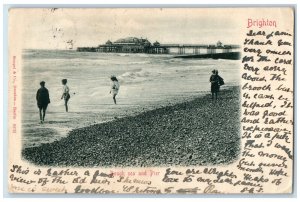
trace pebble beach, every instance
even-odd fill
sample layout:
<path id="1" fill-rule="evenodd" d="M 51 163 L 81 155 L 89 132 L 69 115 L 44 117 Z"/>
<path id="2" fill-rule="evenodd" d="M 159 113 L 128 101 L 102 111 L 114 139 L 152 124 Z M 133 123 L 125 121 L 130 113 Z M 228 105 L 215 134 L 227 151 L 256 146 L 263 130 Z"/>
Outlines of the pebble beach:
<path id="1" fill-rule="evenodd" d="M 132 167 L 167 166 L 216 165 L 230 164 L 236 160 L 240 152 L 240 91 L 239 86 L 233 86 L 221 91 L 218 100 L 212 100 L 210 94 L 200 96 L 192 100 L 143 112 L 133 116 L 118 118 L 108 122 L 88 126 L 70 131 L 68 136 L 54 142 L 42 144 L 40 146 L 25 148 L 21 151 L 24 159 L 36 165 L 45 166 L 104 167 Z"/>

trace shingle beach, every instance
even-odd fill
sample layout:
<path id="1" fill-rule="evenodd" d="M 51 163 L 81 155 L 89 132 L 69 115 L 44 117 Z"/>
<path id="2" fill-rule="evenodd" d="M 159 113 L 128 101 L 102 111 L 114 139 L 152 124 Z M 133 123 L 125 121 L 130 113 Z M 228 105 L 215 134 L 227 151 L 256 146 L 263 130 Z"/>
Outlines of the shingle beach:
<path id="1" fill-rule="evenodd" d="M 44 166 L 59 166 L 92 167 L 100 166 L 107 167 L 126 167 L 171 166 L 212 165 L 229 164 L 236 160 L 240 151 L 240 91 L 238 86 L 221 91 L 219 100 L 212 100 L 210 94 L 185 102 L 144 112 L 134 116 L 119 118 L 112 121 L 72 130 L 67 137 L 51 143 L 43 144 L 37 147 L 24 148 L 22 152 L 23 158 L 34 164 Z"/>

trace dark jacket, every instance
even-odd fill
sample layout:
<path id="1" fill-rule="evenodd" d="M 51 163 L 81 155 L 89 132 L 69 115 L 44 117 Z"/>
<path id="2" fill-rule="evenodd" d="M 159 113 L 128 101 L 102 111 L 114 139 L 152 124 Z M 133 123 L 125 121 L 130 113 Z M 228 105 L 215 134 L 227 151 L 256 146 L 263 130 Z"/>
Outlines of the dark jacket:
<path id="1" fill-rule="evenodd" d="M 38 89 L 36 96 L 37 104 L 39 106 L 47 106 L 50 102 L 49 93 L 47 88 L 43 87 L 40 87 L 42 88 Z"/>
<path id="2" fill-rule="evenodd" d="M 212 75 L 211 75 L 210 79 L 211 85 L 211 92 L 214 93 L 219 92 L 220 88 L 219 81 L 220 83 L 221 77 L 218 75 L 214 75 L 216 74 Z"/>

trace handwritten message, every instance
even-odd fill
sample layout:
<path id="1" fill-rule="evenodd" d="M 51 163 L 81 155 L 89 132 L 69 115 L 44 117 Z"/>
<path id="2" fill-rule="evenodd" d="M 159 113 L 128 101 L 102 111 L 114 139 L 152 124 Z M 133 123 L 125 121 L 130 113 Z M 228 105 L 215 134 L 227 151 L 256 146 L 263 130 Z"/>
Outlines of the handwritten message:
<path id="1" fill-rule="evenodd" d="M 242 81 L 242 129 L 243 149 L 241 157 L 237 166 L 239 170 L 244 172 L 244 179 L 248 181 L 252 181 L 256 179 L 260 179 L 260 185 L 256 184 L 251 185 L 252 188 L 259 187 L 264 187 L 264 184 L 274 184 L 278 187 L 284 181 L 292 177 L 287 174 L 291 168 L 292 164 L 288 163 L 292 161 L 293 157 L 292 144 L 293 146 L 293 76 L 293 37 L 292 33 L 279 30 L 269 31 L 249 29 L 244 41 L 242 64 L 243 64 Z M 248 190 L 243 191 L 250 191 L 249 187 Z"/>
<path id="2" fill-rule="evenodd" d="M 206 168 L 200 170 L 188 169 L 183 172 L 168 168 L 167 168 L 163 174 L 158 171 L 146 169 L 135 172 L 122 170 L 116 171 L 106 171 L 87 169 L 88 170 L 68 169 L 59 169 L 55 168 L 31 170 L 18 165 L 13 165 L 10 169 L 10 173 L 9 178 L 12 183 L 10 187 L 11 191 L 24 192 L 29 192 L 33 193 L 37 192 L 54 193 L 80 193 L 101 194 L 124 193 L 151 194 L 175 193 L 184 194 L 209 193 L 222 193 L 216 189 L 214 184 L 219 183 L 227 183 L 235 186 L 241 184 L 241 182 L 237 180 L 232 181 L 238 177 L 228 170 L 224 172 L 219 171 L 215 168 L 210 169 Z M 162 176 L 162 180 L 166 186 L 162 186 L 156 183 L 152 180 Z M 182 183 L 185 188 L 175 188 L 173 182 Z M 199 184 L 198 186 L 193 185 L 187 186 L 185 184 L 192 182 L 193 180 Z M 197 187 L 202 183 L 206 185 L 204 188 Z"/>
<path id="3" fill-rule="evenodd" d="M 240 135 L 236 138 L 240 143 L 239 156 L 229 163 L 207 164 L 188 166 L 177 166 L 169 164 L 159 167 L 60 167 L 59 163 L 44 163 L 50 167 L 35 166 L 21 157 L 22 149 L 20 145 L 13 147 L 21 138 L 20 125 L 21 121 L 21 105 L 20 86 L 21 74 L 20 69 L 21 57 L 17 54 L 10 54 L 10 104 L 9 108 L 10 118 L 10 155 L 8 173 L 8 181 L 9 191 L 15 193 L 107 194 L 116 194 L 120 193 L 133 194 L 223 194 L 227 193 L 246 194 L 291 193 L 293 185 L 293 167 L 294 155 L 293 151 L 294 137 L 294 122 L 293 118 L 294 106 L 294 88 L 293 84 L 294 62 L 294 35 L 292 23 L 288 26 L 282 26 L 284 21 L 290 22 L 292 14 L 291 9 L 283 9 L 279 12 L 284 16 L 289 15 L 282 21 L 274 18 L 280 9 L 274 11 L 269 19 L 254 19 L 246 17 L 244 13 L 251 12 L 247 9 L 239 15 L 243 18 L 244 27 L 241 32 L 240 50 L 241 54 L 240 64 L 240 101 L 240 106 L 236 106 L 238 114 L 240 110 L 240 117 L 237 121 L 240 127 Z M 211 107 L 217 102 L 222 102 L 222 88 L 221 86 L 220 99 L 211 101 Z M 191 158 L 194 156 L 190 155 L 185 158 Z M 46 150 L 43 157 L 47 156 Z M 230 139 L 230 135 L 224 138 Z"/>

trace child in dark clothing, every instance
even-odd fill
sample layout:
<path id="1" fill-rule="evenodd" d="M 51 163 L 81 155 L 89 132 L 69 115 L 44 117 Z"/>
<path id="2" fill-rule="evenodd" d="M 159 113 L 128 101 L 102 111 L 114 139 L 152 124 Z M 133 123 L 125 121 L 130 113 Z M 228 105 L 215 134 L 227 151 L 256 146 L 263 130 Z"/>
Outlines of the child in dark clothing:
<path id="1" fill-rule="evenodd" d="M 40 119 L 40 123 L 43 123 L 45 119 L 46 111 L 47 107 L 50 102 L 49 94 L 48 90 L 45 86 L 45 82 L 43 80 L 40 84 L 41 88 L 37 90 L 36 97 L 37 105 L 39 109 Z"/>
<path id="2" fill-rule="evenodd" d="M 224 85 L 224 81 L 223 78 L 218 75 L 218 70 L 214 70 L 213 69 L 212 74 L 210 78 L 211 87 L 212 99 L 214 99 L 214 95 L 215 95 L 215 99 L 219 98 L 218 97 L 218 93 L 220 90 L 220 86 L 223 85 Z"/>

